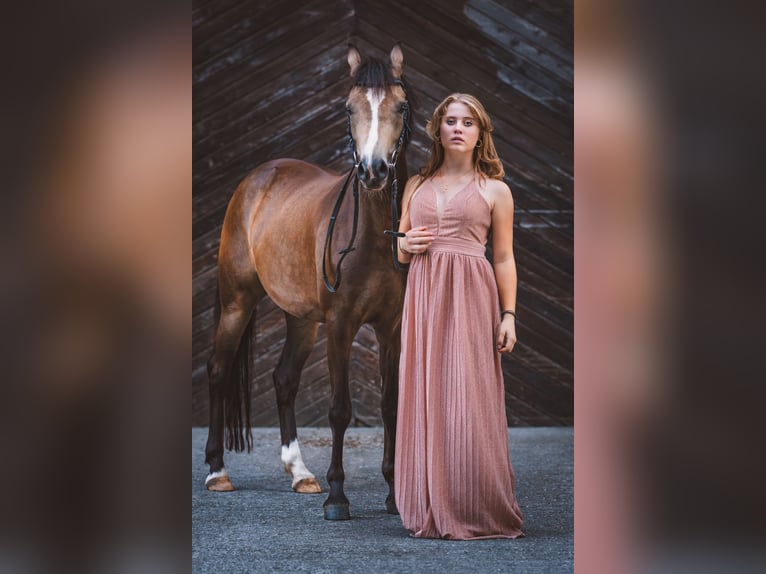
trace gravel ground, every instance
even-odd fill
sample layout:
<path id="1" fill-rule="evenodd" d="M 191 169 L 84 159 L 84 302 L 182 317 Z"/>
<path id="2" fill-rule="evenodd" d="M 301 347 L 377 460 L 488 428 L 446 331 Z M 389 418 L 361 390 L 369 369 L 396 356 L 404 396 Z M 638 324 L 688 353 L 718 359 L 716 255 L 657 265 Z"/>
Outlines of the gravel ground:
<path id="1" fill-rule="evenodd" d="M 331 432 L 329 428 L 299 428 L 303 459 L 325 490 L 322 494 L 301 495 L 292 492 L 289 476 L 282 471 L 278 428 L 254 428 L 254 451 L 249 454 L 225 453 L 225 461 L 237 491 L 228 493 L 208 492 L 203 486 L 208 467 L 204 464 L 204 446 L 207 436 L 207 428 L 192 428 L 192 560 L 194 573 L 299 572 L 325 573 L 346 572 L 456 572 L 571 573 L 574 567 L 573 456 L 573 428 L 509 428 L 511 456 L 516 476 L 517 494 L 525 519 L 525 538 L 516 540 L 453 541 L 416 539 L 409 537 L 398 516 L 386 514 L 384 506 L 387 487 L 380 471 L 383 446 L 383 428 L 350 428 L 345 435 L 344 463 L 346 475 L 345 492 L 351 503 L 352 521 L 324 521 L 322 504 L 327 496 L 325 474 L 330 460 Z"/>

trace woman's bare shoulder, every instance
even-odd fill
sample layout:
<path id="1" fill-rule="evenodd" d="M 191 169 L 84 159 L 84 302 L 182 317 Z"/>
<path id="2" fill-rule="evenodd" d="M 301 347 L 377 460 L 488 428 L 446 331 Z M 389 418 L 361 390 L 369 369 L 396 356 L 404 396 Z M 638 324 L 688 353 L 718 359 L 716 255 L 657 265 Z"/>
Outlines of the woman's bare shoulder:
<path id="1" fill-rule="evenodd" d="M 483 183 L 483 190 L 494 199 L 512 197 L 511 191 L 508 185 L 502 180 L 486 178 Z"/>
<path id="2" fill-rule="evenodd" d="M 480 190 L 493 210 L 496 205 L 513 205 L 513 199 L 511 191 L 509 187 L 504 181 L 496 179 L 486 178 L 480 182 Z"/>

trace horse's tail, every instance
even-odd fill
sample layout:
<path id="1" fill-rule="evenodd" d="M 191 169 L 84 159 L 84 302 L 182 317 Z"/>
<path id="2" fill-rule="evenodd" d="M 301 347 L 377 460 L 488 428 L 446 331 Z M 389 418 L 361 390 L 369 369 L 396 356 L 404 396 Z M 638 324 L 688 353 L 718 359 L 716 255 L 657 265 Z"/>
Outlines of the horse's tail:
<path id="1" fill-rule="evenodd" d="M 225 441 L 227 449 L 239 452 L 246 448 L 249 453 L 252 449 L 252 435 L 250 415 L 251 400 L 250 369 L 251 359 L 252 335 L 255 319 L 254 311 L 241 338 L 234 362 L 231 368 L 224 395 L 224 415 L 226 436 Z"/>
<path id="2" fill-rule="evenodd" d="M 224 382 L 223 400 L 224 406 L 225 443 L 226 449 L 240 452 L 246 449 L 249 453 L 252 449 L 252 435 L 250 414 L 251 404 L 250 368 L 252 357 L 252 339 L 255 320 L 255 310 L 254 310 L 241 337 L 234 361 Z M 221 312 L 219 290 L 217 285 L 215 308 L 215 323 L 218 324 Z"/>

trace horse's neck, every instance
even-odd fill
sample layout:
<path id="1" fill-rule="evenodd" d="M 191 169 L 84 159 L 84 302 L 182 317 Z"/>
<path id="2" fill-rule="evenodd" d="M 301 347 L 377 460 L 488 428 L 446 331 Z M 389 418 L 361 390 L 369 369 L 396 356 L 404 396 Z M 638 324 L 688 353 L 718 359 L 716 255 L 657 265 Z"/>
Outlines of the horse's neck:
<path id="1" fill-rule="evenodd" d="M 368 225 L 365 226 L 375 233 L 379 233 L 383 229 L 390 229 L 392 223 L 391 216 L 391 198 L 393 181 L 390 181 L 386 188 L 378 194 L 373 195 L 360 192 L 360 218 L 364 219 Z M 405 158 L 402 156 L 397 163 L 397 210 L 400 217 L 401 215 L 401 206 L 403 193 L 407 180 L 407 166 Z"/>

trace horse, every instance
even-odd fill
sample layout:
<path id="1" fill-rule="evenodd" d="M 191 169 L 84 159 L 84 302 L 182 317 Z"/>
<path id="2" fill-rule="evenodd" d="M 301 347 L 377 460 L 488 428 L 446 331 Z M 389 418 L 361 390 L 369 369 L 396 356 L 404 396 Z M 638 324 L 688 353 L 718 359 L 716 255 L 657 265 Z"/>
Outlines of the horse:
<path id="1" fill-rule="evenodd" d="M 349 501 L 344 493 L 343 440 L 352 415 L 348 370 L 352 341 L 364 323 L 372 325 L 378 342 L 384 444 L 382 473 L 390 488 L 384 504 L 388 513 L 397 514 L 394 496 L 394 459 L 401 321 L 406 275 L 391 259 L 392 245 L 383 232 L 389 225 L 396 236 L 396 209 L 402 205 L 397 189 L 403 189 L 408 177 L 405 153 L 411 134 L 410 96 L 402 74 L 403 53 L 398 43 L 389 54 L 390 64 L 371 57 L 363 61 L 357 49 L 350 44 L 347 57 L 352 85 L 346 101 L 347 128 L 355 166 L 346 176 L 300 160 L 283 158 L 263 163 L 241 181 L 229 202 L 222 227 L 218 264 L 217 326 L 213 354 L 207 364 L 210 404 L 209 433 L 205 451 L 210 471 L 205 482 L 209 491 L 234 490 L 223 460 L 224 436 L 227 450 L 251 451 L 249 359 L 255 306 L 266 295 L 286 314 L 286 340 L 273 375 L 279 413 L 282 463 L 292 478 L 292 489 L 299 493 L 320 493 L 320 485 L 302 461 L 297 435 L 294 404 L 303 367 L 313 347 L 320 322 L 325 324 L 331 392 L 329 420 L 332 431 L 332 457 L 326 477 L 330 492 L 323 505 L 325 520 L 349 520 Z M 341 202 L 352 178 L 356 203 Z"/>

